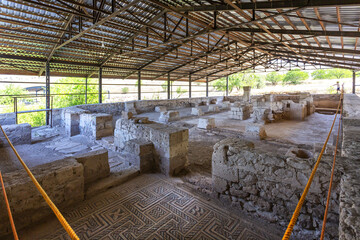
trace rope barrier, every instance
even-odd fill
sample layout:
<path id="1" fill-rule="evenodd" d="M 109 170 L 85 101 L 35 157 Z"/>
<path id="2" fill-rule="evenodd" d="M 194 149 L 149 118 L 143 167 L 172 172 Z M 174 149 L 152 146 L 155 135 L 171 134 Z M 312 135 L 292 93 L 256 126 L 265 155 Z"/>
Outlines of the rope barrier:
<path id="1" fill-rule="evenodd" d="M 343 96 L 343 92 L 342 90 L 340 97 L 340 99 L 338 104 L 337 109 L 332 125 L 325 142 L 319 155 L 315 165 L 313 169 L 306 185 L 298 203 L 290 221 L 286 230 L 283 236 L 282 240 L 289 240 L 290 237 L 292 232 L 295 225 L 301 209 L 304 202 L 307 194 L 309 190 L 315 174 L 328 142 L 337 118 L 341 104 L 341 100 Z"/>
<path id="2" fill-rule="evenodd" d="M 38 182 L 20 156 L 13 145 L 3 129 L 1 125 L 0 124 L 0 128 L 12 149 L 20 162 L 38 190 L 41 194 L 58 219 L 72 240 L 79 240 L 79 238 L 63 216 L 62 215 L 56 206 L 52 201 Z"/>
<path id="3" fill-rule="evenodd" d="M 10 207 L 7 196 L 6 192 L 5 187 L 2 176 L 1 171 L 0 172 L 0 179 L 4 196 L 4 198 L 6 205 L 9 218 L 9 219 L 11 226 L 14 237 L 15 240 L 18 240 L 18 236 L 17 234 L 15 225 L 13 219 Z"/>
<path id="4" fill-rule="evenodd" d="M 330 203 L 332 185 L 333 181 L 333 175 L 334 177 L 336 159 L 337 151 L 339 140 L 340 133 L 341 127 L 341 120 L 339 120 L 337 137 L 336 139 L 336 143 L 333 161 L 331 176 L 329 186 L 328 192 L 326 205 L 323 222 L 322 228 L 321 235 L 320 239 L 322 240 L 324 239 L 325 231 L 326 224 L 328 211 Z M 340 116 L 342 116 L 342 107 L 340 110 Z M 342 100 L 341 98 L 340 101 Z"/>

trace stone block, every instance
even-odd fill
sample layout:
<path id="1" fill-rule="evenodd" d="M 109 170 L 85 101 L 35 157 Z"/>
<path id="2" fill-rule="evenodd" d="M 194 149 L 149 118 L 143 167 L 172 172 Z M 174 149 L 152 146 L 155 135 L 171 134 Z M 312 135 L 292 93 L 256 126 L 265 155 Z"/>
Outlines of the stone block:
<path id="1" fill-rule="evenodd" d="M 2 126 L 5 132 L 12 143 L 13 145 L 26 144 L 31 144 L 31 125 L 27 123 L 22 123 L 24 124 L 20 124 L 8 125 Z M 8 146 L 8 143 L 5 137 L 1 131 L 0 136 L 0 147 Z"/>
<path id="2" fill-rule="evenodd" d="M 178 111 L 169 111 L 165 112 L 161 112 L 160 114 L 159 121 L 164 123 L 168 123 L 168 122 L 180 120 L 180 115 Z"/>
<path id="3" fill-rule="evenodd" d="M 128 112 L 132 112 L 135 116 L 137 113 L 137 111 L 135 105 L 135 101 L 131 101 L 129 102 L 125 102 L 125 111 Z"/>
<path id="4" fill-rule="evenodd" d="M 101 138 L 104 137 L 113 135 L 113 130 L 112 115 L 108 114 L 99 113 L 95 113 L 93 114 L 81 114 L 80 117 L 80 123 L 79 125 L 80 129 L 80 133 L 91 138 L 92 140 L 96 140 Z"/>
<path id="5" fill-rule="evenodd" d="M 202 116 L 204 114 L 201 109 L 202 108 L 197 107 L 193 107 L 195 108 L 192 108 L 191 113 L 191 115 L 198 116 Z"/>
<path id="6" fill-rule="evenodd" d="M 167 110 L 165 106 L 156 106 L 155 108 L 155 112 L 166 112 Z"/>
<path id="7" fill-rule="evenodd" d="M 239 176 L 238 169 L 236 168 L 230 167 L 226 165 L 218 164 L 213 164 L 212 169 L 212 175 L 215 176 L 219 177 L 230 182 L 238 182 L 239 180 Z"/>
<path id="8" fill-rule="evenodd" d="M 245 135 L 257 139 L 263 140 L 267 137 L 264 126 L 263 124 L 250 123 L 245 126 Z"/>
<path id="9" fill-rule="evenodd" d="M 223 101 L 221 104 L 221 108 L 224 109 L 229 109 L 231 105 L 230 101 Z"/>
<path id="10" fill-rule="evenodd" d="M 244 90 L 243 101 L 248 102 L 250 102 L 251 98 L 251 87 L 249 86 L 244 86 L 243 89 Z"/>
<path id="11" fill-rule="evenodd" d="M 34 176 L 55 204 L 60 208 L 68 207 L 73 204 L 81 202 L 84 198 L 84 187 L 83 166 L 73 158 L 67 158 L 46 164 L 37 166 L 31 169 Z M 44 218 L 53 214 L 41 195 L 25 171 L 23 169 L 3 174 L 4 183 L 10 205 L 13 206 L 12 213 L 18 231 L 27 226 L 32 225 Z M 0 238 L 6 234 L 11 234 L 11 228 L 9 223 L 8 216 L 3 198 L 0 198 L 0 228 Z"/>
<path id="12" fill-rule="evenodd" d="M 206 129 L 209 130 L 215 128 L 215 119 L 213 118 L 200 118 L 198 122 L 198 128 Z"/>
<path id="13" fill-rule="evenodd" d="M 108 152 L 105 148 L 101 150 L 93 151 L 82 154 L 79 154 L 73 157 L 78 161 L 76 162 L 78 162 L 82 164 L 84 168 L 84 180 L 85 184 L 87 184 L 95 181 L 99 179 L 104 178 L 110 175 L 110 169 L 108 159 Z"/>
<path id="14" fill-rule="evenodd" d="M 245 120 L 249 118 L 250 118 L 250 110 L 249 105 L 243 104 L 242 105 L 232 106 L 230 109 L 230 118 L 232 119 Z"/>
<path id="15" fill-rule="evenodd" d="M 155 169 L 155 165 L 154 146 L 152 142 L 144 140 L 138 139 L 134 139 L 127 142 L 126 142 L 125 146 L 124 151 L 127 157 L 133 165 L 139 168 L 141 173 L 149 172 Z"/>
<path id="16" fill-rule="evenodd" d="M 218 106 L 214 105 L 209 105 L 208 110 L 210 112 L 219 112 L 220 111 Z"/>
<path id="17" fill-rule="evenodd" d="M 131 119 L 133 117 L 133 113 L 132 112 L 122 111 L 121 114 L 121 118 L 126 119 Z"/>
<path id="18" fill-rule="evenodd" d="M 15 113 L 3 113 L 5 114 L 0 114 L 0 125 L 2 126 L 7 125 L 11 125 L 16 124 Z"/>
<path id="19" fill-rule="evenodd" d="M 213 175 L 212 178 L 212 182 L 214 191 L 219 192 L 217 193 L 222 193 L 226 191 L 228 186 L 227 183 L 227 181 L 220 177 Z"/>

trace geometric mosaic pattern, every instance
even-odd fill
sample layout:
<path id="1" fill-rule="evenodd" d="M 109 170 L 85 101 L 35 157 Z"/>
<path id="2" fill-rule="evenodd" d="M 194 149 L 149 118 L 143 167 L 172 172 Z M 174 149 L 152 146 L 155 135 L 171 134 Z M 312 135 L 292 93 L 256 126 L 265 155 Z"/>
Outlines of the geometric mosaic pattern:
<path id="1" fill-rule="evenodd" d="M 252 239 L 256 240 L 280 238 L 272 236 L 260 226 L 255 228 L 249 223 L 238 218 L 233 214 L 202 198 L 197 196 L 183 188 L 178 187 L 170 181 L 158 175 L 148 174 L 138 177 L 101 195 L 83 202 L 73 208 L 63 212 L 65 217 L 81 239 L 95 239 L 104 240 L 127 239 L 221 239 Z M 70 238 L 62 228 L 47 235 L 45 239 L 65 240 Z"/>

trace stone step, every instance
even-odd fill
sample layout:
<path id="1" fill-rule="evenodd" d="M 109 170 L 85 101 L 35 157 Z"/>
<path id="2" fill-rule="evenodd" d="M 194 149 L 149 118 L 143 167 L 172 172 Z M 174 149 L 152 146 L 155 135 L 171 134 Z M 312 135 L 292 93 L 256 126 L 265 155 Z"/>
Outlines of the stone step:
<path id="1" fill-rule="evenodd" d="M 134 168 L 130 168 L 118 173 L 111 173 L 110 176 L 95 182 L 86 187 L 85 194 L 85 199 L 91 198 L 91 197 L 103 192 L 109 189 L 117 186 L 138 176 L 139 174 L 139 169 Z"/>

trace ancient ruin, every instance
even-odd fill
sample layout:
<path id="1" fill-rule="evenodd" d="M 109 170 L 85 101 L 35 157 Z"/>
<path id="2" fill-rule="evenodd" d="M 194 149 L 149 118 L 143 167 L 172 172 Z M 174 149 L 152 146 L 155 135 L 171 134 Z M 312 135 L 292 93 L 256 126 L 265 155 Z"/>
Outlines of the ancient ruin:
<path id="1" fill-rule="evenodd" d="M 0 173 L 2 181 L 0 199 L 0 239 L 10 239 L 18 233 L 20 239 L 278 239 L 360 239 L 360 97 L 356 93 L 356 71 L 360 70 L 359 31 L 360 3 L 355 1 L 292 0 L 264 1 L 217 1 L 63 0 L 29 1 L 3 0 L 1 4 L 1 24 L 0 75 L 14 75 L 13 79 L 0 82 L 27 85 L 17 93 L 0 94 L 0 110 L 8 111 L 0 115 Z M 351 70 L 347 86 L 327 84 L 328 94 L 318 93 L 317 80 L 309 81 L 309 89 L 300 89 L 298 79 L 265 80 L 254 74 L 316 70 L 320 73 L 330 68 Z M 23 115 L 42 112 L 43 125 L 34 127 Z M 68 100 L 69 104 L 54 107 L 53 103 Z M 34 81 L 21 79 L 23 75 L 37 77 Z M 58 77 L 72 77 L 63 82 L 52 80 Z M 292 90 L 286 92 L 284 85 L 291 83 Z M 68 86 L 65 93 L 56 90 Z M 33 82 L 42 86 L 32 86 Z"/>

